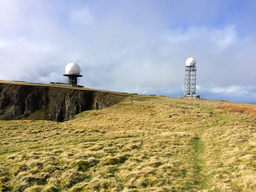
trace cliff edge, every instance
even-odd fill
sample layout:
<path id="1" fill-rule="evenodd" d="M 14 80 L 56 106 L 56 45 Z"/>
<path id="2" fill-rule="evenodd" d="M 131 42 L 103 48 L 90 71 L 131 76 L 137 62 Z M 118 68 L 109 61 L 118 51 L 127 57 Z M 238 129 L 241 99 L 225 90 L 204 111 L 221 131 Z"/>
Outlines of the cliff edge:
<path id="1" fill-rule="evenodd" d="M 0 120 L 30 119 L 39 120 L 50 120 L 59 121 L 59 122 L 71 119 L 75 115 L 85 110 L 100 109 L 113 105 L 119 102 L 129 94 L 115 92 L 98 90 L 83 88 L 75 88 L 64 85 L 36 84 L 32 83 L 16 82 L 0 81 Z"/>

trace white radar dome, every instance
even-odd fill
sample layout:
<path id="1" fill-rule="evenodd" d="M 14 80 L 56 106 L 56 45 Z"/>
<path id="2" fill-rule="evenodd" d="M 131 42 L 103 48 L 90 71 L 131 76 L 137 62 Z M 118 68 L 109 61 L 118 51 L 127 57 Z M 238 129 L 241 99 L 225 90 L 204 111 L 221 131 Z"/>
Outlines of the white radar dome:
<path id="1" fill-rule="evenodd" d="M 65 73 L 69 75 L 79 75 L 81 71 L 80 66 L 77 64 L 73 62 L 72 62 L 68 64 L 67 64 L 65 68 Z"/>
<path id="2" fill-rule="evenodd" d="M 187 58 L 186 62 L 186 66 L 191 66 L 191 67 L 196 65 L 196 60 L 194 58 L 190 57 L 188 58 Z"/>

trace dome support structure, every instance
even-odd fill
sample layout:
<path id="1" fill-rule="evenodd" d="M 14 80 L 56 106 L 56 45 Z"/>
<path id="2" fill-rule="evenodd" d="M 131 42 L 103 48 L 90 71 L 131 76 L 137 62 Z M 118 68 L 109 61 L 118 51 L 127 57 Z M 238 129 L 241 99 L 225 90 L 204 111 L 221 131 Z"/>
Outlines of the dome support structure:
<path id="1" fill-rule="evenodd" d="M 81 77 L 82 77 L 82 75 L 70 74 L 64 74 L 64 76 L 68 77 L 68 84 L 69 84 L 73 87 L 77 87 L 78 85 L 78 78 Z"/>

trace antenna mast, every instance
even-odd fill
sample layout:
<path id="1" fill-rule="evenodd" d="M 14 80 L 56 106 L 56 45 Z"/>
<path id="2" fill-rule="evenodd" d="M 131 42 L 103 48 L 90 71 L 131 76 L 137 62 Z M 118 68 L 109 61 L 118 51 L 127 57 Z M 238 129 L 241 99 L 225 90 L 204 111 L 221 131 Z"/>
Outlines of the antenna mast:
<path id="1" fill-rule="evenodd" d="M 184 97 L 187 98 L 200 98 L 200 96 L 196 94 L 196 70 L 197 72 L 196 64 L 196 60 L 194 58 L 190 57 L 186 60 L 185 74 L 184 91 Z"/>

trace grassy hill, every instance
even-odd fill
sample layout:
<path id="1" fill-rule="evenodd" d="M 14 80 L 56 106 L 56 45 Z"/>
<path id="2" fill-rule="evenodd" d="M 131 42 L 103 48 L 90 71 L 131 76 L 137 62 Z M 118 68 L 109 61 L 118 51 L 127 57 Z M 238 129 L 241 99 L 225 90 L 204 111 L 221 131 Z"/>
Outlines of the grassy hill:
<path id="1" fill-rule="evenodd" d="M 118 104 L 101 110 L 91 110 L 80 113 L 72 120 L 64 122 L 22 120 L 12 121 L 0 121 L 0 191 L 71 191 L 75 192 L 84 191 L 198 191 L 256 191 L 256 134 L 255 105 L 238 104 L 221 101 L 195 100 L 186 100 L 182 98 L 171 98 L 151 96 L 138 96 L 134 95 L 126 98 Z"/>

